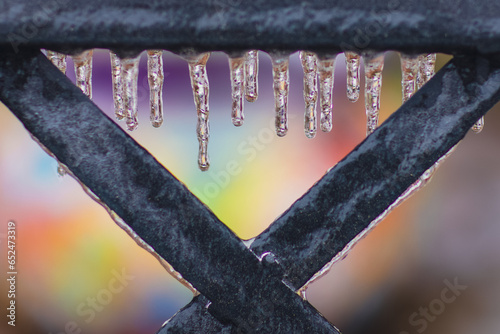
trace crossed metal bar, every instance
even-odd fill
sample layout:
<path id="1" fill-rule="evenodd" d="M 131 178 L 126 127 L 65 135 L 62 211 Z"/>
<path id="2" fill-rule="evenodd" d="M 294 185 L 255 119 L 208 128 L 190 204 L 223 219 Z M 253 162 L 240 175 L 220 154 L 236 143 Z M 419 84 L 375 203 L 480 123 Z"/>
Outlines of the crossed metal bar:
<path id="1" fill-rule="evenodd" d="M 181 183 L 101 111 L 38 51 L 25 50 L 19 53 L 4 50 L 0 55 L 0 98 L 34 136 L 73 172 L 75 177 L 82 182 L 203 295 L 196 298 L 164 326 L 160 332 L 193 332 L 202 323 L 204 332 L 318 333 L 339 333 L 309 303 L 294 293 L 403 193 L 418 177 L 464 137 L 470 127 L 500 99 L 500 64 L 497 58 L 474 56 L 457 56 L 411 99 L 331 170 L 247 248 L 228 228 Z"/>

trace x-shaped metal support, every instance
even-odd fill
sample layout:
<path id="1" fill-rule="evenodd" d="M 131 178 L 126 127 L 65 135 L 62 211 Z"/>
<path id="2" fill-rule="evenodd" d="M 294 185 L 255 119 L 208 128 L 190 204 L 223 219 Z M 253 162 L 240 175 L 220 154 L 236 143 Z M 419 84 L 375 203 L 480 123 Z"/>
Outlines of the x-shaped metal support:
<path id="1" fill-rule="evenodd" d="M 500 63 L 498 59 L 475 56 L 457 56 L 449 63 L 427 84 L 298 200 L 248 247 L 231 231 L 179 181 L 101 111 L 37 50 L 25 50 L 17 54 L 9 51 L 0 51 L 0 98 L 21 121 L 32 135 L 69 168 L 74 176 L 129 225 L 131 229 L 189 281 L 201 294 L 169 321 L 159 332 L 248 332 L 271 333 L 339 333 L 309 303 L 298 296 L 295 292 L 377 218 L 425 171 L 462 139 L 470 127 L 500 99 Z"/>

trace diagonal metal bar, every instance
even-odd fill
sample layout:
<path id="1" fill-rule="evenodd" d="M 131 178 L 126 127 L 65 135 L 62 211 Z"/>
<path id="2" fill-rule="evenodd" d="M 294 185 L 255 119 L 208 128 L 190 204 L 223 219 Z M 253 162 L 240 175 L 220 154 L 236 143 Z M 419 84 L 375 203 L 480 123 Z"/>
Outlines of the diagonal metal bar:
<path id="1" fill-rule="evenodd" d="M 424 87 L 346 157 L 333 168 L 300 199 L 296 202 L 251 244 L 250 248 L 258 255 L 271 252 L 278 258 L 285 273 L 284 278 L 296 291 L 347 245 L 368 227 L 370 223 L 388 208 L 418 177 L 461 140 L 466 135 L 472 124 L 500 100 L 500 58 L 469 57 L 457 56 L 432 78 Z M 182 324 L 197 323 L 202 320 L 217 327 L 216 320 L 201 312 L 194 313 L 190 310 L 198 308 L 196 300 L 193 304 L 173 317 L 158 333 L 166 333 Z"/>
<path id="2" fill-rule="evenodd" d="M 12 51 L 0 52 L 0 98 L 38 140 L 63 163 L 68 166 L 75 177 L 130 226 L 132 230 L 177 270 L 213 304 L 204 306 L 221 321 L 230 323 L 243 330 L 248 326 L 248 319 L 258 319 L 258 327 L 262 333 L 289 333 L 294 332 L 339 333 L 308 302 L 303 300 L 281 282 L 279 268 L 273 261 L 261 261 L 182 184 L 156 161 L 151 155 L 108 118 L 39 51 L 27 51 L 17 54 Z"/>
<path id="3" fill-rule="evenodd" d="M 0 45 L 16 50 L 24 45 L 70 52 L 96 47 L 119 50 L 122 55 L 128 51 L 137 52 L 146 49 L 167 49 L 171 51 L 192 47 L 206 51 L 231 51 L 249 49 L 297 51 L 306 49 L 334 51 L 367 49 L 380 50 L 394 50 L 412 53 L 434 52 L 455 53 L 500 53 L 500 3 L 496 1 L 464 0 L 358 0 L 354 1 L 334 0 L 312 0 L 308 1 L 288 0 L 254 0 L 250 3 L 240 0 L 195 0 L 191 1 L 175 0 L 151 0 L 146 3 L 141 0 L 94 0 L 80 1 L 58 0 L 2 0 L 0 4 Z"/>

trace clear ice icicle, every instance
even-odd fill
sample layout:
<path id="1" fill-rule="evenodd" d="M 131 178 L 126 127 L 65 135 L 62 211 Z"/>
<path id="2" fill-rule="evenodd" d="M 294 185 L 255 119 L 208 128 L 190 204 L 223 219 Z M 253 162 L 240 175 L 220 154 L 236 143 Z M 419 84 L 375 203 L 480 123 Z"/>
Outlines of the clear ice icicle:
<path id="1" fill-rule="evenodd" d="M 300 51 L 300 58 L 304 75 L 303 81 L 304 85 L 303 92 L 305 104 L 304 127 L 305 135 L 309 138 L 314 138 L 317 131 L 316 110 L 316 106 L 318 94 L 317 85 L 317 77 L 318 71 L 316 54 L 306 51 Z"/>
<path id="2" fill-rule="evenodd" d="M 275 123 L 276 132 L 279 137 L 285 136 L 288 130 L 288 124 L 287 113 L 288 101 L 289 79 L 289 60 L 288 56 L 272 56 L 273 78 L 273 83 L 275 103 L 275 110 L 276 114 Z"/>
<path id="3" fill-rule="evenodd" d="M 137 91 L 138 71 L 140 56 L 139 54 L 136 58 L 127 58 L 121 59 L 121 73 L 123 101 L 123 106 L 125 114 L 126 122 L 128 130 L 132 131 L 136 129 L 138 125 L 137 111 Z"/>
<path id="4" fill-rule="evenodd" d="M 196 130 L 198 138 L 199 144 L 198 165 L 200 170 L 204 171 L 208 170 L 210 164 L 207 149 L 209 137 L 209 83 L 206 68 L 206 64 L 211 53 L 203 53 L 196 56 L 191 56 L 187 58 L 189 66 L 191 84 L 193 91 L 194 102 L 197 110 L 197 126 Z"/>
<path id="5" fill-rule="evenodd" d="M 415 92 L 418 89 L 417 84 L 417 77 L 420 70 L 420 60 L 419 56 L 415 56 L 411 55 L 401 54 L 400 57 L 401 61 L 402 83 L 402 103 L 405 103 Z"/>
<path id="6" fill-rule="evenodd" d="M 126 115 L 125 114 L 123 102 L 123 87 L 121 75 L 122 69 L 121 60 L 114 52 L 110 51 L 110 55 L 112 78 L 112 85 L 114 106 L 115 116 L 118 120 L 124 119 Z"/>
<path id="7" fill-rule="evenodd" d="M 436 56 L 435 52 L 430 54 L 424 54 L 419 56 L 419 69 L 417 77 L 417 88 L 420 89 L 435 73 L 435 68 Z"/>
<path id="8" fill-rule="evenodd" d="M 480 133 L 483 130 L 484 126 L 484 116 L 482 116 L 471 128 L 472 131 L 476 133 Z"/>
<path id="9" fill-rule="evenodd" d="M 62 73 L 66 74 L 66 70 L 67 66 L 66 61 L 66 55 L 52 51 L 48 50 L 45 52 L 47 53 L 47 57 Z"/>
<path id="10" fill-rule="evenodd" d="M 347 95 L 348 99 L 352 102 L 356 102 L 359 98 L 360 86 L 360 55 L 353 52 L 345 52 L 346 66 L 347 88 Z"/>
<path id="11" fill-rule="evenodd" d="M 384 64 L 384 53 L 377 53 L 375 54 L 368 54 L 364 56 L 365 72 L 365 107 L 367 118 L 367 135 L 371 134 L 375 130 L 378 125 L 378 119 L 380 108 L 380 96 L 382 84 L 382 72 Z"/>
<path id="12" fill-rule="evenodd" d="M 335 56 L 327 59 L 320 59 L 318 63 L 319 80 L 320 90 L 320 102 L 321 110 L 320 123 L 320 127 L 323 132 L 327 132 L 331 131 L 332 127 L 333 94 L 334 78 Z"/>
<path id="13" fill-rule="evenodd" d="M 245 77 L 246 55 L 241 57 L 229 57 L 230 78 L 231 82 L 232 109 L 231 113 L 231 117 L 233 125 L 238 126 L 242 126 L 244 119 L 244 112 L 243 107 L 245 91 Z"/>
<path id="14" fill-rule="evenodd" d="M 245 68 L 245 76 L 246 80 L 245 89 L 245 97 L 247 101 L 252 102 L 256 101 L 258 94 L 258 71 L 259 63 L 258 54 L 258 50 L 251 50 L 246 53 Z"/>
<path id="15" fill-rule="evenodd" d="M 148 78 L 150 93 L 150 107 L 151 109 L 150 120 L 154 128 L 155 127 L 160 127 L 163 122 L 163 99 L 162 95 L 163 85 L 164 80 L 162 50 L 148 50 L 147 53 Z"/>
<path id="16" fill-rule="evenodd" d="M 78 55 L 72 57 L 74 63 L 76 80 L 76 86 L 80 88 L 91 100 L 92 98 L 92 70 L 93 50 L 87 50 Z"/>

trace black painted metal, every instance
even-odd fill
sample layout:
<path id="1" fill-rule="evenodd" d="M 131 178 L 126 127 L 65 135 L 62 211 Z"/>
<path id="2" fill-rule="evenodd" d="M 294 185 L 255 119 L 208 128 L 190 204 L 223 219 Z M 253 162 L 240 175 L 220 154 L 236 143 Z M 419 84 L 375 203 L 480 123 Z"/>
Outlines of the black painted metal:
<path id="1" fill-rule="evenodd" d="M 73 52 L 77 49 L 94 48 L 110 48 L 120 50 L 123 55 L 126 50 L 165 49 L 173 51 L 188 47 L 211 51 L 215 50 L 226 51 L 250 49 L 273 50 L 277 49 L 293 51 L 306 49 L 332 51 L 351 49 L 395 50 L 408 52 L 481 53 L 500 53 L 500 2 L 477 0 L 312 0 L 308 1 L 288 0 L 195 0 L 191 1 L 177 0 L 94 0 L 80 1 L 58 0 L 1 0 L 0 5 L 0 45 L 16 49 L 24 45 Z"/>
<path id="2" fill-rule="evenodd" d="M 138 235 L 177 270 L 198 290 L 212 302 L 208 310 L 220 320 L 230 323 L 242 329 L 248 326 L 249 319 L 258 319 L 258 325 L 262 333 L 290 333 L 294 332 L 337 333 L 336 329 L 332 326 L 309 304 L 284 285 L 274 266 L 259 261 L 231 231 L 181 183 L 157 162 L 152 156 L 98 109 L 88 98 L 39 51 L 18 53 L 8 51 L 0 53 L 0 99 L 22 122 L 29 131 L 64 164 L 69 167 L 73 174 L 131 227 Z"/>
<path id="3" fill-rule="evenodd" d="M 500 100 L 500 58 L 491 58 L 458 56 L 453 59 L 405 104 L 331 170 L 301 198 L 297 201 L 265 231 L 255 239 L 250 248 L 258 255 L 271 251 L 280 262 L 285 274 L 284 278 L 296 291 L 337 254 L 405 191 L 425 171 L 465 136 L 474 122 Z M 189 308 L 173 317 L 160 333 L 178 326 L 178 321 L 197 323 L 201 314 L 193 314 Z M 196 300 L 191 307 L 196 308 Z"/>

